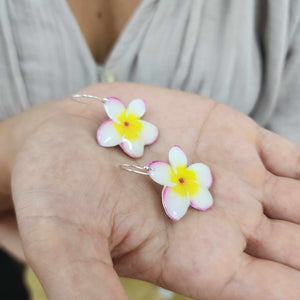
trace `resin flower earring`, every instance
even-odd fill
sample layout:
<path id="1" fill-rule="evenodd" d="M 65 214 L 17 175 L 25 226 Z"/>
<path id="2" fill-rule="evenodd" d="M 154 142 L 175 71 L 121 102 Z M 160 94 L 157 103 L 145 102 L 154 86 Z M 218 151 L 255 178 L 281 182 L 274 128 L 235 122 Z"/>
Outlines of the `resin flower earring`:
<path id="1" fill-rule="evenodd" d="M 182 149 L 178 146 L 173 146 L 169 152 L 169 160 L 170 164 L 162 161 L 152 161 L 149 165 L 142 167 L 129 164 L 122 164 L 121 167 L 129 171 L 144 175 L 148 175 L 157 183 L 164 186 L 162 193 L 162 204 L 167 215 L 173 220 L 179 220 L 184 216 L 190 206 L 198 210 L 204 211 L 210 208 L 213 204 L 213 199 L 208 189 L 210 188 L 213 182 L 213 177 L 209 167 L 202 163 L 195 163 L 187 167 L 187 158 Z"/>
<path id="2" fill-rule="evenodd" d="M 119 99 L 115 97 L 101 98 L 90 95 L 76 95 L 71 96 L 74 98 L 92 98 L 101 101 L 104 105 L 105 111 L 110 119 L 101 124 L 97 132 L 97 140 L 99 144 L 104 147 L 113 147 L 119 145 L 128 156 L 135 158 L 137 158 L 142 156 L 144 152 L 144 146 L 152 144 L 158 139 L 158 131 L 157 127 L 150 123 L 140 119 L 146 113 L 146 105 L 143 99 L 135 99 L 131 101 L 126 110 L 124 103 Z"/>

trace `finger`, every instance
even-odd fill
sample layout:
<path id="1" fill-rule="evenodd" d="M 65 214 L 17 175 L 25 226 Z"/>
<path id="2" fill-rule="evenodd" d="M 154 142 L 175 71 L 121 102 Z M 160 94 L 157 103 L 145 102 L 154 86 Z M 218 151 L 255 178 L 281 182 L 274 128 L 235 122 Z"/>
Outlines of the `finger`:
<path id="1" fill-rule="evenodd" d="M 274 219 L 279 219 L 288 221 L 300 224 L 300 181 L 284 177 L 279 177 L 269 173 L 268 172 L 264 191 L 263 201 L 264 211 L 266 215 Z"/>
<path id="2" fill-rule="evenodd" d="M 248 237 L 246 252 L 249 254 L 259 258 L 271 260 L 284 264 L 296 269 L 300 270 L 300 226 L 296 224 L 279 220 L 272 220 L 264 217 L 256 231 L 253 235 Z"/>
<path id="3" fill-rule="evenodd" d="M 240 267 L 227 283 L 222 291 L 222 299 L 226 299 L 237 300 L 237 299 L 258 300 L 288 299 L 292 300 L 300 299 L 300 288 L 299 284 L 300 280 L 300 272 L 278 263 L 267 260 L 259 259 L 243 253 L 241 259 Z"/>
<path id="4" fill-rule="evenodd" d="M 13 213 L 8 213 L 6 214 L 1 216 L 0 219 L 0 246 L 14 257 L 21 262 L 25 262 L 25 259 L 23 250 L 19 233 L 15 217 Z"/>
<path id="5" fill-rule="evenodd" d="M 260 132 L 258 136 L 258 145 L 261 158 L 266 168 L 275 175 L 293 178 L 300 179 L 300 146 L 272 132 L 265 129 L 261 128 Z"/>

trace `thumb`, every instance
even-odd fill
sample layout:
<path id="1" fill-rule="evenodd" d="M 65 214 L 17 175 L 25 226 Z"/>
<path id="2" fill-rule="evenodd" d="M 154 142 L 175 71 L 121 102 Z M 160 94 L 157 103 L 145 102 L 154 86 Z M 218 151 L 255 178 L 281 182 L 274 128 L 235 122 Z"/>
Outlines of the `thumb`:
<path id="1" fill-rule="evenodd" d="M 35 220 L 35 226 L 34 230 L 27 220 L 27 226 L 22 226 L 24 249 L 25 256 L 27 261 L 40 281 L 49 300 L 85 299 L 94 300 L 94 299 L 113 300 L 118 299 L 122 300 L 128 299 L 117 274 L 114 269 L 108 246 L 108 242 L 105 238 L 97 237 L 91 237 L 88 233 L 81 230 L 75 229 L 70 226 L 69 231 L 66 224 L 55 223 L 49 222 L 45 218 L 42 223 L 38 217 L 39 221 Z"/>
<path id="2" fill-rule="evenodd" d="M 91 300 L 95 299 L 112 300 L 118 299 L 123 300 L 127 299 L 126 294 L 116 273 L 112 265 L 103 261 L 89 260 L 91 261 L 80 260 L 56 270 L 51 270 L 51 275 L 44 272 L 39 277 L 49 300 L 53 299 L 57 300 L 64 299 L 87 299 Z"/>

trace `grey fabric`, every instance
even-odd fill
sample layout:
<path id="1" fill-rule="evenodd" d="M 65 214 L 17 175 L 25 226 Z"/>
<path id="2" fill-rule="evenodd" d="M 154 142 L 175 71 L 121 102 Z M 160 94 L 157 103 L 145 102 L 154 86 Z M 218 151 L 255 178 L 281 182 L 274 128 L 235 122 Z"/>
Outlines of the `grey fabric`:
<path id="1" fill-rule="evenodd" d="M 98 81 L 96 64 L 93 60 L 89 51 L 83 41 L 79 28 L 66 3 L 60 0 L 47 1 L 23 0 L 14 1 L 6 0 L 0 0 L 0 118 L 5 118 L 37 103 L 49 99 L 63 97 L 83 87 Z"/>
<path id="2" fill-rule="evenodd" d="M 260 124 L 300 144 L 300 26 L 300 0 L 144 0 L 137 9 L 132 18 L 124 30 L 103 67 L 104 71 L 111 72 L 117 80 L 138 82 L 182 90 L 209 97 L 232 106 L 251 116 Z M 41 101 L 48 99 L 66 96 L 87 85 L 97 82 L 102 78 L 100 69 L 94 61 L 77 24 L 66 2 L 62 0 L 25 0 L 21 1 L 0 0 L 0 118 L 5 118 Z"/>

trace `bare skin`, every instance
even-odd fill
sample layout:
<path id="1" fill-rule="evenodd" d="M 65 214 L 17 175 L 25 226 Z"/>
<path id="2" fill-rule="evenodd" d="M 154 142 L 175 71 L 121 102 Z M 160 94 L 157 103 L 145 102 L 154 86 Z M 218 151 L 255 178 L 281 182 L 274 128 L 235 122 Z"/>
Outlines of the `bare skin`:
<path id="1" fill-rule="evenodd" d="M 90 50 L 95 60 L 99 63 L 104 63 L 118 38 L 137 7 L 142 0 L 96 0 L 67 0 L 67 1 L 80 28 Z"/>
<path id="2" fill-rule="evenodd" d="M 300 262 L 299 225 L 299 147 L 260 128 L 247 117 L 223 105 L 218 105 L 212 100 L 178 92 L 128 84 L 115 84 L 89 88 L 87 92 L 107 97 L 114 89 L 114 95 L 128 100 L 138 96 L 149 100 L 147 119 L 158 125 L 161 131 L 160 141 L 146 150 L 145 157 L 137 162 L 143 165 L 157 158 L 166 159 L 169 148 L 175 144 L 181 144 L 191 162 L 205 161 L 213 170 L 216 180 L 212 190 L 216 205 L 204 214 L 191 209 L 181 222 L 170 221 L 162 210 L 160 196 L 161 187 L 151 182 L 149 178 L 127 173 L 118 168 L 119 163 L 131 161 L 117 149 L 101 149 L 95 142 L 95 130 L 105 118 L 102 107 L 96 104 L 82 105 L 67 99 L 45 103 L 1 124 L 0 135 L 7 135 L 4 152 L 0 178 L 0 209 L 2 213 L 0 225 L 0 244 L 20 259 L 24 261 L 22 242 L 27 260 L 34 269 L 42 283 L 49 299 L 126 299 L 116 274 L 146 280 L 198 299 L 299 299 L 300 291 L 298 286 Z M 80 27 L 95 60 L 104 63 L 114 44 L 140 1 L 68 0 L 69 5 Z M 21 237 L 16 224 L 10 192 L 11 178 L 12 171 L 12 188 Z M 171 106 L 173 114 L 167 114 Z"/>
<path id="3" fill-rule="evenodd" d="M 300 152 L 298 146 L 260 127 L 248 117 L 225 105 L 219 104 L 212 100 L 181 92 L 127 83 L 102 84 L 87 88 L 84 92 L 100 96 L 114 95 L 128 101 L 138 96 L 147 100 L 148 109 L 145 118 L 157 125 L 160 130 L 160 137 L 157 143 L 147 148 L 144 158 L 133 162 L 143 165 L 157 159 L 166 160 L 169 148 L 178 143 L 188 156 L 190 162 L 204 162 L 211 167 L 215 180 L 211 191 L 215 201 L 213 208 L 204 213 L 191 208 L 180 222 L 172 221 L 164 214 L 161 203 L 161 187 L 151 181 L 149 177 L 129 173 L 119 168 L 121 163 L 134 161 L 124 155 L 118 148 L 109 149 L 98 147 L 95 138 L 96 129 L 105 118 L 102 105 L 92 101 L 87 104 L 77 103 L 69 99 L 41 104 L 8 121 L 12 124 L 29 124 L 24 133 L 24 128 L 13 131 L 13 140 L 16 158 L 8 164 L 12 174 L 12 190 L 19 228 L 26 258 L 41 281 L 49 299 L 100 299 L 127 299 L 117 275 L 142 279 L 197 299 L 300 299 L 300 261 L 300 209 L 299 205 L 300 179 Z M 44 108 L 47 116 L 44 121 L 35 121 L 38 111 L 40 117 Z M 49 107 L 55 107 L 49 117 Z"/>

